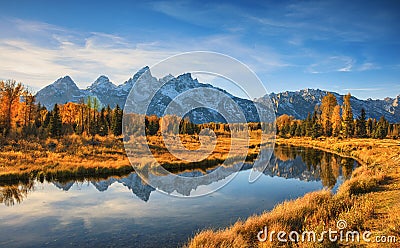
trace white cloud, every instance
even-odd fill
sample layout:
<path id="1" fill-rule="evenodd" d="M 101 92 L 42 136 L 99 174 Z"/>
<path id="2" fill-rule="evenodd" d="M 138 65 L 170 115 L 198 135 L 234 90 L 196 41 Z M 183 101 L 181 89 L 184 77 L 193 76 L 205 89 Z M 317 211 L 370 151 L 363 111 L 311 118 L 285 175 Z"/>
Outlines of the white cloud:
<path id="1" fill-rule="evenodd" d="M 364 63 L 358 67 L 358 71 L 364 71 L 373 70 L 380 69 L 380 66 L 377 65 L 373 63 L 367 62 L 365 63 Z"/>
<path id="2" fill-rule="evenodd" d="M 119 84 L 131 77 L 136 71 L 146 65 L 150 66 L 180 52 L 196 50 L 210 50 L 229 54 L 243 60 L 247 64 L 255 70 L 268 71 L 288 65 L 281 60 L 280 56 L 267 47 L 249 48 L 241 44 L 236 36 L 228 35 L 220 35 L 197 38 L 182 38 L 179 42 L 165 41 L 157 41 L 138 43 L 132 43 L 122 37 L 116 35 L 94 32 L 88 33 L 70 30 L 44 23 L 19 20 L 10 21 L 7 30 L 0 31 L 0 35 L 5 38 L 0 39 L 0 79 L 7 79 L 11 78 L 29 85 L 36 89 L 43 87 L 65 75 L 70 75 L 77 83 L 79 87 L 86 87 L 100 75 L 107 75 L 114 83 Z M 8 33 L 8 29 L 18 31 Z"/>
<path id="3" fill-rule="evenodd" d="M 153 44 L 140 44 L 132 45 L 121 37 L 110 34 L 98 33 L 79 33 L 52 26 L 47 24 L 19 20 L 15 20 L 9 23 L 24 33 L 12 35 L 8 38 L 0 39 L 0 79 L 12 78 L 36 88 L 42 87 L 67 74 L 73 77 L 81 87 L 86 86 L 101 74 L 107 74 L 115 83 L 122 83 L 134 74 L 137 70 L 146 65 L 150 65 L 177 52 L 170 50 L 161 50 Z M 5 37 L 6 33 L 1 35 Z"/>
<path id="4" fill-rule="evenodd" d="M 355 61 L 351 57 L 345 56 L 330 56 L 330 57 L 320 60 L 316 63 L 311 64 L 308 68 L 307 71 L 314 74 L 319 73 L 340 72 L 348 72 L 352 71 Z"/>

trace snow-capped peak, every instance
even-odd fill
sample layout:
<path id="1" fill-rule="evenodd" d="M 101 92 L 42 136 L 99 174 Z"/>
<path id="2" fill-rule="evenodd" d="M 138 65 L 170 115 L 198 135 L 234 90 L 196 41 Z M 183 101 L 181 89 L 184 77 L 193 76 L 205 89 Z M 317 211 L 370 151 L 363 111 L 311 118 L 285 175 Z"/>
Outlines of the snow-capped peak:
<path id="1" fill-rule="evenodd" d="M 101 75 L 101 77 L 100 75 L 98 79 L 96 79 L 96 81 L 92 84 L 103 84 L 111 81 L 109 79 L 107 76 Z"/>
<path id="2" fill-rule="evenodd" d="M 67 86 L 72 87 L 70 86 L 75 87 L 77 87 L 73 80 L 68 75 L 63 77 L 62 77 L 55 81 L 52 85 L 56 87 L 63 87 Z"/>
<path id="3" fill-rule="evenodd" d="M 98 90 L 106 91 L 115 89 L 116 87 L 109 79 L 109 78 L 103 75 L 102 75 L 95 81 L 94 81 L 92 85 L 88 87 L 88 90 L 91 91 L 100 91 Z"/>
<path id="4" fill-rule="evenodd" d="M 91 86 L 86 89 L 79 89 L 71 78 L 67 76 L 60 78 L 37 93 L 37 101 L 45 105 L 48 109 L 52 109 L 55 103 L 78 102 L 84 99 L 88 96 L 96 96 L 104 106 L 110 105 L 113 109 L 117 104 L 124 108 L 126 99 L 133 86 L 141 76 L 148 82 L 154 83 L 154 85 L 146 85 L 147 88 L 163 85 L 151 106 L 150 113 L 153 114 L 161 115 L 166 104 L 184 91 L 200 87 L 213 87 L 212 85 L 200 83 L 197 79 L 193 79 L 190 73 L 183 74 L 176 77 L 168 75 L 158 80 L 152 77 L 149 66 L 146 66 L 141 69 L 131 78 L 120 85 L 116 86 L 105 76 L 100 76 Z M 315 89 L 305 89 L 297 91 L 288 91 L 280 93 L 273 93 L 254 100 L 257 102 L 262 103 L 270 97 L 277 115 L 287 114 L 293 116 L 298 119 L 305 119 L 309 113 L 313 113 L 316 105 L 321 104 L 321 100 L 329 91 Z M 383 115 L 391 122 L 400 122 L 400 95 L 395 98 L 389 98 L 382 100 L 362 100 L 352 97 L 351 101 L 354 117 L 358 116 L 362 108 L 366 109 L 367 117 L 378 118 Z M 237 98 L 234 98 L 246 111 L 250 120 L 254 120 L 253 112 L 255 113 L 252 102 Z M 214 113 L 203 112 L 204 119 L 198 115 L 195 121 L 200 123 L 204 121 L 213 120 L 218 117 Z M 343 95 L 331 91 L 337 99 L 338 104 L 343 104 Z M 221 89 L 216 88 L 222 92 L 226 92 Z"/>
<path id="5" fill-rule="evenodd" d="M 150 71 L 150 68 L 147 66 L 144 67 L 135 73 L 135 74 L 132 78 L 131 80 L 134 82 L 136 82 L 139 77 L 143 75 L 142 74 L 148 71 Z"/>
<path id="6" fill-rule="evenodd" d="M 174 76 L 170 74 L 169 74 L 165 76 L 159 80 L 160 82 L 164 84 L 165 83 L 166 83 L 171 80 L 174 79 Z"/>

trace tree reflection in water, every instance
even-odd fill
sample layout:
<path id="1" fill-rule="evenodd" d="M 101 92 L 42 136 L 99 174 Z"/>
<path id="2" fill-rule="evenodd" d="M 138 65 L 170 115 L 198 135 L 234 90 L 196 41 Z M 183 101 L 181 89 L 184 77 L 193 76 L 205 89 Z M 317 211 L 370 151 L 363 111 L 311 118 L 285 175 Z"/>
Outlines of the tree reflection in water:
<path id="1" fill-rule="evenodd" d="M 0 203 L 4 203 L 7 206 L 11 206 L 15 205 L 15 203 L 19 204 L 27 197 L 28 193 L 34 189 L 34 183 L 33 179 L 23 183 L 21 182 L 15 185 L 0 186 Z"/>
<path id="2" fill-rule="evenodd" d="M 323 187 L 331 188 L 335 186 L 340 175 L 341 175 L 344 180 L 350 179 L 353 169 L 358 164 L 351 158 L 342 157 L 338 155 L 315 149 L 309 148 L 288 146 L 284 145 L 276 145 L 274 151 L 273 159 L 277 165 L 283 169 L 285 168 L 284 163 L 290 161 L 300 161 L 297 163 L 290 164 L 292 174 L 286 173 L 286 178 L 298 178 L 306 180 L 313 180 L 318 178 L 321 180 Z M 306 175 L 302 175 L 305 170 L 300 169 L 302 166 L 306 166 L 306 170 L 311 173 Z M 283 175 L 281 171 L 278 175 Z M 296 171 L 295 167 L 299 167 Z"/>
<path id="3" fill-rule="evenodd" d="M 332 189 L 337 183 L 339 177 L 341 176 L 343 180 L 349 179 L 354 168 L 358 164 L 351 158 L 342 157 L 331 153 L 309 148 L 276 145 L 270 161 L 263 172 L 266 175 L 273 177 L 277 176 L 289 179 L 297 179 L 303 181 L 320 181 L 324 187 Z M 155 189 L 143 182 L 141 178 L 134 172 L 129 174 L 118 176 L 112 176 L 101 178 L 94 176 L 79 178 L 59 178 L 51 175 L 45 177 L 41 174 L 28 180 L 18 181 L 11 184 L 4 183 L 0 184 L 0 203 L 4 203 L 7 206 L 12 206 L 21 203 L 34 188 L 35 183 L 42 183 L 46 181 L 67 192 L 76 182 L 84 182 L 91 183 L 98 191 L 106 191 L 110 185 L 116 182 L 121 183 L 128 188 L 141 199 L 145 201 L 149 200 L 150 195 Z M 197 169 L 181 171 L 182 173 L 197 172 L 202 173 Z M 247 166 L 243 166 L 241 170 L 247 170 L 251 168 L 251 163 Z M 214 179 L 219 181 L 219 178 Z M 198 187 L 195 184 L 194 188 Z"/>

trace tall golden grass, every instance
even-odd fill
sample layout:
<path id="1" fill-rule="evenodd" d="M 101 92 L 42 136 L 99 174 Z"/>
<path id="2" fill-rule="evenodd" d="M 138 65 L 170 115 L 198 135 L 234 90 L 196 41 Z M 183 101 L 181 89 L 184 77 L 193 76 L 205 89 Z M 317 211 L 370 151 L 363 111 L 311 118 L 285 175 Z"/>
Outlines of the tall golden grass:
<path id="1" fill-rule="evenodd" d="M 299 139 L 278 139 L 276 143 L 317 148 L 334 152 L 355 158 L 363 164 L 353 172 L 351 178 L 343 183 L 335 195 L 325 190 L 309 193 L 298 199 L 277 205 L 273 210 L 259 215 L 250 217 L 244 221 L 239 221 L 229 227 L 219 230 L 203 230 L 190 239 L 186 246 L 191 248 L 208 247 L 337 247 L 345 245 L 377 246 L 373 243 L 362 243 L 352 244 L 336 242 L 331 242 L 328 238 L 321 243 L 298 242 L 279 243 L 276 239 L 272 241 L 259 242 L 257 238 L 258 232 L 267 226 L 269 230 L 289 231 L 298 231 L 311 230 L 317 232 L 331 228 L 335 230 L 337 220 L 347 220 L 348 230 L 372 230 L 375 235 L 380 234 L 400 234 L 399 222 L 400 218 L 400 175 L 399 171 L 400 159 L 400 142 L 392 140 L 360 140 L 356 139 L 346 140 L 327 139 L 323 140 Z M 385 244 L 389 247 L 396 247 L 397 244 Z"/>
<path id="2" fill-rule="evenodd" d="M 0 153 L 0 177 L 41 172 L 64 172 L 68 171 L 77 173 L 85 169 L 91 169 L 100 171 L 106 169 L 126 169 L 131 166 L 125 154 L 122 142 L 118 141 L 118 139 L 112 136 L 106 137 L 96 136 L 95 138 L 75 135 L 70 135 L 59 139 L 33 140 L 9 140 L 3 143 Z"/>

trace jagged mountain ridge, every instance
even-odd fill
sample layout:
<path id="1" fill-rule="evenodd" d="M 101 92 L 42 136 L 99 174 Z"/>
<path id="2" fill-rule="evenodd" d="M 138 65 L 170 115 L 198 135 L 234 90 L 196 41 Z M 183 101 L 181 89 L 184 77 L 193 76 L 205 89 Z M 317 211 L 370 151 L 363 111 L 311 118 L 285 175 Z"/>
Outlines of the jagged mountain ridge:
<path id="1" fill-rule="evenodd" d="M 293 116 L 297 119 L 305 119 L 309 113 L 313 113 L 316 105 L 320 105 L 323 97 L 328 94 L 329 91 L 325 91 L 317 89 L 305 89 L 297 91 L 288 91 L 280 93 L 272 93 L 268 95 L 274 107 L 277 116 L 285 114 Z M 368 119 L 369 117 L 378 119 L 383 116 L 392 123 L 396 123 L 400 122 L 400 108 L 399 104 L 400 100 L 400 94 L 395 98 L 390 98 L 388 97 L 382 100 L 374 100 L 372 99 L 362 100 L 352 96 L 350 99 L 354 117 L 358 117 L 361 112 L 361 109 L 364 108 Z M 330 92 L 335 96 L 339 105 L 343 105 L 343 96 L 335 92 Z M 256 101 L 261 102 L 265 101 L 266 96 L 256 99 Z"/>
<path id="2" fill-rule="evenodd" d="M 238 98 L 219 88 L 215 87 L 210 84 L 200 83 L 197 79 L 193 79 L 190 73 L 185 73 L 176 77 L 169 75 L 163 78 L 159 79 L 152 76 L 150 70 L 143 72 L 140 81 L 137 81 L 137 86 L 128 97 L 125 107 L 127 112 L 141 113 L 142 97 L 152 96 L 146 114 L 153 115 L 162 116 L 167 113 L 181 115 L 176 113 L 186 114 L 194 123 L 219 122 L 227 122 L 228 119 L 232 122 L 242 122 L 237 114 L 239 110 L 247 122 L 255 122 L 260 120 L 257 114 L 256 103 L 247 99 Z M 172 112 L 168 112 L 167 107 L 173 108 Z M 176 96 L 182 96 L 181 93 L 185 93 L 183 99 Z M 204 107 L 198 108 L 194 106 L 208 106 L 208 108 Z M 240 109 L 235 108 L 234 101 Z M 186 113 L 185 109 L 190 111 Z"/>
<path id="3" fill-rule="evenodd" d="M 49 109 L 53 108 L 55 104 L 63 104 L 67 102 L 73 102 L 77 103 L 80 101 L 85 100 L 88 96 L 95 97 L 100 101 L 103 106 L 110 105 L 113 109 L 117 104 L 123 108 L 127 97 L 133 85 L 140 76 L 149 68 L 146 66 L 140 70 L 131 78 L 122 84 L 117 86 L 109 80 L 109 78 L 103 75 L 96 79 L 90 86 L 85 89 L 79 89 L 71 78 L 67 76 L 60 78 L 53 83 L 38 91 L 36 95 L 36 100 L 45 106 Z"/>
<path id="4" fill-rule="evenodd" d="M 79 102 L 89 96 L 96 97 L 103 106 L 110 105 L 113 109 L 117 104 L 121 107 L 124 107 L 127 98 L 133 86 L 139 78 L 146 80 L 143 90 L 149 90 L 158 89 L 157 93 L 152 100 L 146 114 L 151 115 L 163 116 L 165 110 L 169 104 L 174 98 L 187 90 L 205 88 L 215 90 L 229 96 L 235 102 L 239 105 L 247 121 L 252 122 L 260 121 L 255 104 L 253 101 L 236 97 L 221 89 L 208 84 L 199 83 L 197 79 L 193 79 L 190 73 L 186 73 L 175 77 L 168 75 L 158 80 L 152 76 L 148 67 L 145 67 L 140 70 L 131 78 L 119 86 L 115 86 L 106 76 L 101 76 L 91 85 L 86 89 L 79 89 L 69 76 L 59 79 L 54 83 L 39 91 L 36 96 L 36 100 L 51 110 L 56 103 Z M 187 116 L 195 123 L 216 122 L 226 122 L 226 120 L 217 112 L 208 108 L 193 109 Z M 211 94 L 207 94 L 208 101 L 224 107 L 223 109 L 231 112 L 232 116 L 237 113 L 232 109 L 228 109 L 229 107 L 225 100 Z M 74 89 L 69 91 L 63 88 Z M 163 86 L 158 90 L 159 84 Z M 199 92 L 191 92 L 196 95 Z"/>
<path id="5" fill-rule="evenodd" d="M 146 66 L 140 70 L 131 78 L 126 81 L 122 84 L 117 86 L 110 81 L 106 76 L 101 76 L 91 85 L 85 89 L 79 89 L 73 80 L 68 76 L 59 79 L 39 91 L 36 96 L 37 101 L 44 105 L 49 109 L 52 109 L 55 103 L 63 104 L 67 102 L 78 102 L 90 96 L 95 97 L 100 101 L 103 106 L 110 105 L 113 109 L 117 104 L 121 107 L 124 107 L 128 94 L 135 83 L 142 74 L 149 71 L 149 67 Z M 226 93 L 242 108 L 247 120 L 255 121 L 256 119 L 254 102 L 249 100 L 236 97 L 231 95 L 224 90 L 214 87 L 209 84 L 201 83 L 191 77 L 190 73 L 186 73 L 175 77 L 168 75 L 163 78 L 159 79 L 159 82 L 166 83 L 164 89 L 160 90 L 152 102 L 148 113 L 151 114 L 161 115 L 167 104 L 176 96 L 186 90 L 201 87 L 213 88 Z M 257 103 L 266 103 L 266 96 L 270 98 L 277 116 L 284 114 L 291 115 L 298 119 L 305 119 L 308 113 L 314 111 L 315 105 L 320 104 L 322 99 L 328 92 L 317 89 L 305 89 L 298 91 L 289 91 L 278 93 L 272 93 L 254 100 Z M 386 98 L 382 100 L 371 100 L 373 99 L 362 100 L 352 96 L 351 101 L 354 115 L 357 117 L 363 107 L 366 111 L 367 117 L 375 118 L 379 119 L 382 115 L 391 122 L 400 122 L 400 95 L 395 98 Z M 202 110 L 192 114 L 191 119 L 198 123 L 210 121 L 221 122 L 225 121 L 216 113 L 209 110 Z M 343 96 L 335 92 L 330 92 L 336 96 L 339 104 L 343 104 Z"/>
<path id="6" fill-rule="evenodd" d="M 193 190 L 197 189 L 201 185 L 209 185 L 224 179 L 237 171 L 247 171 L 253 169 L 253 163 L 246 163 L 242 164 L 236 164 L 231 167 L 222 167 L 207 169 L 206 172 L 196 169 L 177 174 L 181 177 L 192 178 L 197 178 L 206 174 L 214 173 L 213 176 L 203 181 L 193 181 L 193 184 L 185 184 L 178 178 L 169 176 L 152 175 L 153 183 L 157 184 L 161 190 L 170 194 L 175 191 L 185 196 L 189 196 Z M 302 181 L 321 181 L 321 168 L 308 165 L 300 155 L 297 155 L 293 158 L 288 159 L 273 153 L 262 174 L 272 177 L 279 177 L 287 179 L 296 179 Z M 143 201 L 147 202 L 150 198 L 151 193 L 156 190 L 142 180 L 137 173 L 133 172 L 123 177 L 111 177 L 101 180 L 91 180 L 87 182 L 93 185 L 98 191 L 103 192 L 108 190 L 110 186 L 116 183 L 122 185 Z M 61 183 L 54 180 L 52 183 L 58 188 L 67 191 L 71 190 L 72 186 L 78 182 L 72 181 Z M 333 186 L 339 178 L 334 178 Z"/>

